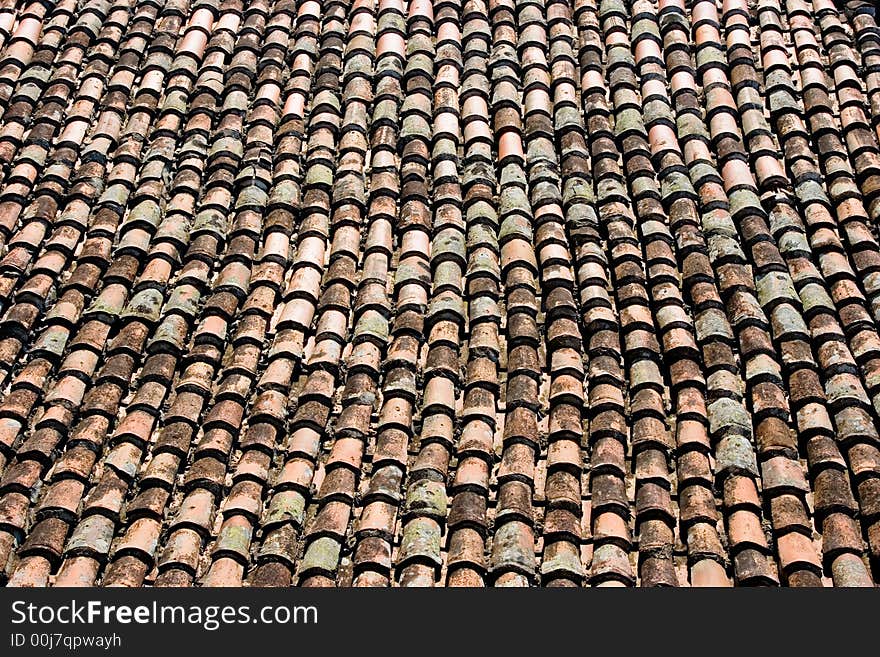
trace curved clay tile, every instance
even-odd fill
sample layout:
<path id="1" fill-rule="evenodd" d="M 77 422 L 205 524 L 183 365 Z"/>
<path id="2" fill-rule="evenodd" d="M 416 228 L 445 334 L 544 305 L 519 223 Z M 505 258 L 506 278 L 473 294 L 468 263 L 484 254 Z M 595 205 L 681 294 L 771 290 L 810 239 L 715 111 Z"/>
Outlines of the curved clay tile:
<path id="1" fill-rule="evenodd" d="M 880 566 L 880 43 L 873 3 L 856 0 L 691 0 L 169 0 L 2 2 L 0 35 L 0 583 L 16 586 L 874 586 Z"/>

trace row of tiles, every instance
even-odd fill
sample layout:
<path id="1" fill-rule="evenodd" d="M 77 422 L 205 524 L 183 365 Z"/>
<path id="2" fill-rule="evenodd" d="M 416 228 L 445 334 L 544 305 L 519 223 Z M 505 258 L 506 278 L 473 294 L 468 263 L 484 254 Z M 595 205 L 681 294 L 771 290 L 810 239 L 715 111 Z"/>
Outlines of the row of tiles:
<path id="1" fill-rule="evenodd" d="M 880 335 L 880 249 L 878 245 L 880 37 L 870 12 L 841 13 L 829 2 L 636 0 L 298 1 L 10 2 L 0 12 L 0 308 L 0 369 L 6 389 L 0 404 L 0 556 L 10 585 L 504 586 L 553 585 L 873 585 L 880 549 Z"/>

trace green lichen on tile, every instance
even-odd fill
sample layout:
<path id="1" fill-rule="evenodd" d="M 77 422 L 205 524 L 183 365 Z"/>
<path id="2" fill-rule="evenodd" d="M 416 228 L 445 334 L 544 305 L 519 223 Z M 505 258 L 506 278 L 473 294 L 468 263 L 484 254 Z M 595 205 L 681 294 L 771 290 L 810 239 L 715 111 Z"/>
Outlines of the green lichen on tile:
<path id="1" fill-rule="evenodd" d="M 468 213 L 468 228 L 466 245 L 468 249 L 473 249 L 483 246 L 495 249 L 498 245 L 497 231 L 494 227 L 497 223 L 497 215 L 493 212 L 486 215 L 487 219 L 485 222 L 479 220 L 483 215 L 472 214 Z"/>
<path id="2" fill-rule="evenodd" d="M 819 308 L 832 309 L 835 307 L 832 299 L 824 287 L 816 283 L 808 283 L 801 288 L 799 295 L 805 315 L 809 316 L 812 311 Z"/>
<path id="3" fill-rule="evenodd" d="M 366 310 L 359 319 L 355 327 L 355 335 L 360 336 L 370 336 L 384 343 L 389 339 L 389 324 L 387 319 L 381 314 L 374 310 Z"/>
<path id="4" fill-rule="evenodd" d="M 215 208 L 210 208 L 201 211 L 197 214 L 192 227 L 192 233 L 199 233 L 206 232 L 220 235 L 226 234 L 227 219 L 224 213 Z"/>
<path id="5" fill-rule="evenodd" d="M 461 262 L 465 262 L 467 257 L 465 242 L 464 236 L 457 230 L 450 229 L 439 232 L 432 240 L 432 253 L 435 255 L 453 256 Z"/>
<path id="6" fill-rule="evenodd" d="M 777 88 L 768 92 L 767 96 L 768 100 L 767 103 L 771 112 L 776 113 L 784 111 L 798 113 L 802 112 L 800 104 L 790 90 Z"/>
<path id="7" fill-rule="evenodd" d="M 343 69 L 345 77 L 355 74 L 370 74 L 373 69 L 372 57 L 363 52 L 355 52 L 345 60 Z"/>
<path id="8" fill-rule="evenodd" d="M 659 42 L 661 34 L 656 22 L 649 18 L 645 18 L 645 14 L 642 14 L 642 19 L 633 18 L 630 35 L 630 42 L 634 44 L 638 42 L 642 38 L 649 35 L 655 37 Z"/>
<path id="9" fill-rule="evenodd" d="M 164 301 L 164 297 L 160 291 L 153 288 L 149 288 L 140 291 L 134 295 L 122 315 L 123 317 L 140 319 L 147 323 L 152 324 L 159 321 L 161 309 Z"/>
<path id="10" fill-rule="evenodd" d="M 531 240 L 532 230 L 529 218 L 531 205 L 525 192 L 519 187 L 508 187 L 501 192 L 499 203 L 500 216 L 505 217 L 502 222 L 499 239 L 502 243 L 514 234 L 519 235 Z"/>
<path id="11" fill-rule="evenodd" d="M 215 544 L 214 553 L 229 552 L 247 557 L 249 550 L 252 533 L 248 528 L 240 525 L 227 525 L 222 527 Z"/>
<path id="12" fill-rule="evenodd" d="M 493 49 L 489 61 L 489 66 L 499 62 L 505 63 L 510 67 L 510 62 L 514 62 L 518 60 L 517 51 L 513 45 L 505 41 L 497 44 L 493 44 Z"/>
<path id="13" fill-rule="evenodd" d="M 623 182 L 611 178 L 607 178 L 600 181 L 596 184 L 597 195 L 600 200 L 607 201 L 616 198 L 630 198 Z"/>
<path id="14" fill-rule="evenodd" d="M 99 205 L 104 204 L 112 204 L 116 206 L 124 207 L 130 195 L 130 191 L 127 186 L 120 183 L 116 183 L 110 185 L 106 188 L 99 201 Z"/>
<path id="15" fill-rule="evenodd" d="M 750 436 L 752 431 L 751 417 L 743 405 L 734 399 L 723 397 L 714 401 L 707 406 L 709 418 L 709 428 L 712 435 L 720 436 L 732 430 L 744 435 Z"/>
<path id="16" fill-rule="evenodd" d="M 598 10 L 598 16 L 602 22 L 615 15 L 622 16 L 628 15 L 628 12 L 624 4 L 621 0 L 600 0 Z"/>
<path id="17" fill-rule="evenodd" d="M 434 41 L 429 35 L 422 32 L 412 32 L 407 36 L 406 43 L 406 52 L 409 62 L 418 57 L 418 68 L 429 76 L 433 70 Z"/>
<path id="18" fill-rule="evenodd" d="M 389 31 L 393 31 L 401 34 L 405 34 L 407 30 L 405 17 L 401 14 L 396 12 L 381 12 L 378 14 L 377 27 L 379 32 Z"/>
<path id="19" fill-rule="evenodd" d="M 620 136 L 633 132 L 646 135 L 641 113 L 638 109 L 630 107 L 615 112 L 615 133 Z"/>
<path id="20" fill-rule="evenodd" d="M 559 203 L 561 200 L 561 195 L 557 177 L 553 177 L 555 178 L 542 180 L 533 184 L 529 194 L 532 202 L 532 206 L 537 208 L 548 204 Z"/>
<path id="21" fill-rule="evenodd" d="M 80 13 L 77 17 L 77 28 L 91 34 L 92 38 L 97 37 L 101 30 L 105 18 L 99 13 L 95 11 L 91 11 L 86 13 Z"/>
<path id="22" fill-rule="evenodd" d="M 547 165 L 556 161 L 556 149 L 552 142 L 546 139 L 531 139 L 526 146 L 526 156 L 529 167 L 532 172 L 532 179 L 534 180 L 539 176 L 535 172 L 536 169 L 543 169 L 546 175 Z"/>
<path id="23" fill-rule="evenodd" d="M 830 202 L 821 184 L 814 180 L 806 180 L 795 187 L 795 193 L 801 204 L 806 205 L 813 203 L 818 203 L 829 206 Z"/>
<path id="24" fill-rule="evenodd" d="M 102 294 L 95 298 L 85 314 L 92 315 L 96 314 L 117 317 L 122 312 L 124 300 L 119 297 L 112 297 Z M 108 297 L 113 300 L 108 302 Z"/>
<path id="25" fill-rule="evenodd" d="M 866 569 L 865 564 L 858 556 L 851 554 L 846 554 L 841 558 L 835 558 L 830 565 L 830 569 L 835 586 L 840 587 L 863 587 L 872 585 L 871 578 Z"/>
<path id="26" fill-rule="evenodd" d="M 185 115 L 188 109 L 187 96 L 181 89 L 175 89 L 168 92 L 163 103 L 163 111 L 176 113 L 181 116 Z"/>
<path id="27" fill-rule="evenodd" d="M 728 64 L 726 54 L 720 49 L 709 44 L 704 47 L 696 50 L 695 55 L 695 60 L 698 68 L 713 66 L 726 69 Z"/>
<path id="28" fill-rule="evenodd" d="M 772 271 L 755 277 L 758 296 L 761 304 L 765 305 L 769 302 L 776 300 L 786 300 L 792 302 L 796 302 L 798 297 L 792 281 L 788 273 L 784 273 L 776 271 Z"/>
<path id="29" fill-rule="evenodd" d="M 408 260 L 410 261 L 400 264 L 395 271 L 395 281 L 399 284 L 410 282 L 419 282 L 429 286 L 431 280 L 431 276 L 429 266 L 423 262 L 418 261 L 412 262 L 413 258 Z"/>
<path id="30" fill-rule="evenodd" d="M 737 241 L 735 237 L 716 234 L 710 236 L 707 241 L 710 259 L 714 260 L 731 259 L 741 262 L 745 260 L 745 255 L 742 250 L 740 242 Z"/>
<path id="31" fill-rule="evenodd" d="M 305 187 L 319 187 L 329 189 L 332 187 L 334 180 L 334 170 L 328 165 L 322 162 L 318 162 L 310 165 L 306 173 L 305 180 Z"/>
<path id="32" fill-rule="evenodd" d="M 645 359 L 641 359 L 633 364 L 630 369 L 630 386 L 634 388 L 644 385 L 650 385 L 653 383 L 662 382 L 662 375 L 656 363 Z"/>
<path id="33" fill-rule="evenodd" d="M 458 261 L 455 266 L 447 259 L 446 261 L 437 265 L 432 284 L 434 289 L 441 289 L 445 287 L 459 288 L 461 284 L 461 272 Z"/>
<path id="34" fill-rule="evenodd" d="M 500 277 L 500 269 L 497 256 L 492 252 L 484 249 L 473 253 L 469 259 L 467 271 L 468 276 L 480 274 L 495 278 Z"/>
<path id="35" fill-rule="evenodd" d="M 536 568 L 533 551 L 524 549 L 521 536 L 522 526 L 520 522 L 507 522 L 499 527 L 494 534 L 491 563 L 492 570 L 514 567 L 530 573 Z"/>
<path id="36" fill-rule="evenodd" d="M 778 239 L 779 248 L 782 253 L 810 253 L 810 244 L 806 237 L 803 233 L 789 230 Z M 779 226 L 773 224 L 772 229 L 774 233 Z"/>
<path id="37" fill-rule="evenodd" d="M 400 129 L 400 138 L 403 142 L 416 138 L 428 139 L 431 133 L 431 129 L 428 121 L 424 116 L 417 114 L 411 114 L 404 117 Z"/>
<path id="38" fill-rule="evenodd" d="M 264 525 L 271 525 L 280 523 L 293 522 L 296 527 L 301 527 L 305 518 L 306 501 L 304 497 L 300 492 L 291 490 L 284 490 L 276 493 L 272 498 L 263 518 Z"/>
<path id="39" fill-rule="evenodd" d="M 680 140 L 683 140 L 688 137 L 701 137 L 707 140 L 709 139 L 709 134 L 702 119 L 691 113 L 685 113 L 678 116 L 676 122 Z M 692 171 L 696 171 L 696 167 L 692 167 Z M 702 166 L 708 167 L 710 165 L 706 164 Z"/>
<path id="40" fill-rule="evenodd" d="M 300 186 L 295 180 L 282 180 L 274 184 L 270 198 L 270 203 L 274 205 L 281 205 L 289 208 L 293 208 L 297 207 L 300 201 Z"/>
<path id="41" fill-rule="evenodd" d="M 495 180 L 495 169 L 490 163 L 480 160 L 474 161 L 467 161 L 462 164 L 462 183 L 465 185 L 475 182 L 481 181 L 490 184 Z M 475 203 L 486 203 L 486 201 L 475 199 Z"/>
<path id="42" fill-rule="evenodd" d="M 171 53 L 167 51 L 163 50 L 155 52 L 156 58 L 155 65 L 159 68 L 166 69 L 171 66 L 173 59 Z"/>
<path id="43" fill-rule="evenodd" d="M 843 198 L 850 193 L 858 193 L 858 188 L 851 179 L 846 176 L 839 176 L 832 181 L 826 181 L 829 195 L 833 198 Z"/>
<path id="44" fill-rule="evenodd" d="M 631 195 L 634 199 L 638 199 L 646 197 L 655 197 L 659 195 L 659 189 L 653 176 L 641 175 L 631 181 Z"/>
<path id="45" fill-rule="evenodd" d="M 532 228 L 531 221 L 525 216 L 518 214 L 512 214 L 503 220 L 499 233 L 499 242 L 504 243 L 515 238 L 521 239 L 531 243 L 532 239 Z"/>
<path id="46" fill-rule="evenodd" d="M 295 40 L 295 45 L 296 49 L 312 56 L 313 60 L 317 59 L 319 53 L 317 40 L 303 36 Z"/>
<path id="47" fill-rule="evenodd" d="M 716 473 L 720 475 L 730 472 L 750 475 L 757 478 L 759 475 L 755 451 L 749 440 L 742 435 L 728 435 L 721 439 L 716 446 Z"/>
<path id="48" fill-rule="evenodd" d="M 860 382 L 852 376 L 838 374 L 830 377 L 826 382 L 826 387 L 828 403 L 832 405 L 836 405 L 848 401 L 857 401 L 863 406 L 867 406 L 870 402 Z"/>
<path id="49" fill-rule="evenodd" d="M 380 99 L 375 105 L 373 115 L 373 120 L 375 124 L 388 123 L 397 124 L 398 108 L 396 100 L 390 99 Z"/>
<path id="50" fill-rule="evenodd" d="M 468 93 L 472 93 L 476 91 L 482 92 L 482 95 L 489 96 L 491 88 L 490 84 L 484 76 L 478 76 L 470 75 L 463 80 L 461 87 L 461 95 L 463 96 Z"/>
<path id="51" fill-rule="evenodd" d="M 661 185 L 661 195 L 665 198 L 670 198 L 679 195 L 686 195 L 692 197 L 696 196 L 694 188 L 689 177 L 680 172 L 672 172 L 662 178 Z"/>
<path id="52" fill-rule="evenodd" d="M 557 549 L 548 557 L 546 551 L 540 565 L 540 571 L 542 575 L 561 574 L 571 574 L 577 577 L 584 577 L 585 571 L 578 552 L 562 549 Z"/>
<path id="53" fill-rule="evenodd" d="M 73 553 L 80 552 L 100 555 L 109 554 L 114 532 L 114 522 L 103 515 L 94 514 L 82 519 L 72 533 L 66 545 L 66 550 Z"/>
<path id="54" fill-rule="evenodd" d="M 801 314 L 796 308 L 789 304 L 780 304 L 774 308 L 770 315 L 773 323 L 780 335 L 798 334 L 804 336 L 810 336 L 809 330 Z"/>
<path id="55" fill-rule="evenodd" d="M 494 299 L 484 296 L 472 298 L 469 304 L 469 316 L 473 324 L 481 320 L 490 321 L 497 321 L 499 316 L 498 309 L 498 304 Z"/>
<path id="56" fill-rule="evenodd" d="M 447 515 L 447 499 L 445 485 L 441 482 L 422 479 L 410 485 L 407 491 L 406 506 L 406 512 L 430 516 L 442 521 Z"/>
<path id="57" fill-rule="evenodd" d="M 340 174 L 335 181 L 332 192 L 334 201 L 338 203 L 343 202 L 354 202 L 361 206 L 366 205 L 366 195 L 364 181 L 360 173 L 345 172 Z"/>
<path id="58" fill-rule="evenodd" d="M 179 151 L 181 157 L 185 156 L 198 157 L 202 156 L 207 153 L 209 145 L 206 136 L 200 133 L 196 133 L 185 140 Z"/>
<path id="59" fill-rule="evenodd" d="M 710 242 L 716 236 L 721 236 L 728 238 L 738 239 L 738 233 L 729 213 L 726 208 L 716 208 L 705 212 L 701 216 L 701 223 L 703 230 L 709 238 Z"/>
<path id="60" fill-rule="evenodd" d="M 778 68 L 774 68 L 764 74 L 764 87 L 769 90 L 777 86 L 788 88 L 792 88 L 792 78 L 791 73 L 783 69 Z"/>
<path id="61" fill-rule="evenodd" d="M 572 203 L 565 213 L 566 220 L 572 229 L 581 229 L 598 228 L 598 217 L 593 207 L 585 203 Z"/>
<path id="62" fill-rule="evenodd" d="M 439 527 L 436 523 L 418 518 L 405 525 L 400 546 L 399 563 L 414 558 L 428 559 L 440 565 L 441 535 Z"/>
<path id="63" fill-rule="evenodd" d="M 570 126 L 579 126 L 582 122 L 580 111 L 576 108 L 568 105 L 564 105 L 557 108 L 555 115 L 555 125 L 557 129 L 564 128 Z"/>
<path id="64" fill-rule="evenodd" d="M 662 120 L 667 123 L 674 125 L 675 120 L 675 116 L 668 103 L 664 100 L 654 99 L 656 100 L 650 100 L 643 105 L 643 116 L 645 125 L 651 125 Z"/>
<path id="65" fill-rule="evenodd" d="M 447 138 L 437 140 L 432 149 L 432 157 L 435 161 L 439 162 L 444 159 L 451 158 L 453 159 L 457 157 L 458 150 L 454 140 Z"/>
<path id="66" fill-rule="evenodd" d="M 252 207 L 261 208 L 266 206 L 268 199 L 268 193 L 256 185 L 250 185 L 239 192 L 238 199 L 236 203 L 236 208 L 243 208 Z"/>
<path id="67" fill-rule="evenodd" d="M 167 214 L 159 226 L 153 240 L 162 239 L 173 241 L 181 245 L 187 244 L 191 225 L 190 221 L 185 217 L 179 214 Z"/>
<path id="68" fill-rule="evenodd" d="M 327 573 L 331 573 L 335 571 L 338 565 L 341 552 L 341 546 L 338 541 L 330 537 L 320 537 L 311 543 L 307 548 L 300 565 L 300 572 L 304 572 L 318 571 Z"/>
<path id="69" fill-rule="evenodd" d="M 52 70 L 41 64 L 35 62 L 30 67 L 25 69 L 19 77 L 20 82 L 23 86 L 30 87 L 35 86 L 39 96 L 42 92 L 42 85 L 46 83 L 52 75 Z"/>
<path id="70" fill-rule="evenodd" d="M 757 110 L 747 110 L 740 115 L 744 134 L 749 134 L 758 130 L 767 130 L 768 126 L 761 111 Z M 754 100 L 751 102 L 759 102 L 760 98 Z M 746 100 L 741 102 L 750 102 Z"/>
<path id="71" fill-rule="evenodd" d="M 697 337 L 701 341 L 709 339 L 711 337 L 720 337 L 726 340 L 734 340 L 734 335 L 732 329 L 724 312 L 717 308 L 710 308 L 696 315 L 694 322 Z"/>
<path id="72" fill-rule="evenodd" d="M 741 213 L 761 214 L 763 211 L 760 199 L 756 193 L 750 189 L 741 188 L 734 191 L 729 194 L 730 213 L 732 217 L 737 217 Z"/>
<path id="73" fill-rule="evenodd" d="M 465 316 L 465 309 L 463 300 L 457 296 L 444 296 L 442 297 L 433 299 L 429 304 L 428 316 L 434 319 L 450 319 L 460 322 Z"/>
<path id="74" fill-rule="evenodd" d="M 233 88 L 227 92 L 223 101 L 223 108 L 228 112 L 236 112 L 243 115 L 246 111 L 248 106 L 248 96 L 246 92 L 239 88 Z"/>
<path id="75" fill-rule="evenodd" d="M 517 188 L 524 190 L 527 188 L 528 184 L 525 173 L 521 166 L 513 164 L 508 164 L 502 168 L 499 182 L 503 191 L 510 187 Z"/>
<path id="76" fill-rule="evenodd" d="M 70 337 L 70 331 L 60 326 L 53 325 L 44 330 L 34 345 L 34 350 L 49 353 L 59 357 L 63 354 L 66 345 Z"/>
<path id="77" fill-rule="evenodd" d="M 243 156 L 244 148 L 241 140 L 234 137 L 224 137 L 215 141 L 208 154 L 208 159 L 212 159 L 221 156 L 230 156 L 236 159 L 240 159 Z"/>
<path id="78" fill-rule="evenodd" d="M 194 317 L 198 312 L 201 295 L 196 287 L 190 286 L 180 286 L 173 289 L 166 304 L 166 312 L 176 312 L 189 317 Z"/>

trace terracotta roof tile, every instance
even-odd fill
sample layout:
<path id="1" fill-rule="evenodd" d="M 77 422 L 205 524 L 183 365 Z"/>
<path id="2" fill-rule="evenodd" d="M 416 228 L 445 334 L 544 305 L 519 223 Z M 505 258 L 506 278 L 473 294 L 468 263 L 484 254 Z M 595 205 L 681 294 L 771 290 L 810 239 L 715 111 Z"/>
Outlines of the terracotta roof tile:
<path id="1" fill-rule="evenodd" d="M 0 579 L 12 586 L 873 586 L 880 566 L 880 248 L 875 230 L 880 217 L 880 43 L 874 16 L 864 2 L 811 1 L 553 0 L 259 0 L 103 0 L 83 9 L 65 0 L 0 6 Z"/>

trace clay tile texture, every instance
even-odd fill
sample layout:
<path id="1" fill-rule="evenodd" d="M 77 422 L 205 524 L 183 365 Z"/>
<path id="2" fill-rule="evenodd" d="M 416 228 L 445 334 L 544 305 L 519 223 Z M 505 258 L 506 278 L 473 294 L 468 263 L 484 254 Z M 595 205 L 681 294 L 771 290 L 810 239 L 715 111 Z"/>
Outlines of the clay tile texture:
<path id="1" fill-rule="evenodd" d="M 0 584 L 12 587 L 118 586 L 495 587 L 741 586 L 870 587 L 880 584 L 880 41 L 874 2 L 795 0 L 8 0 L 0 2 Z"/>

